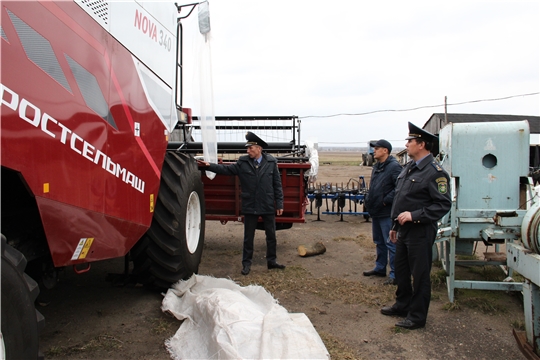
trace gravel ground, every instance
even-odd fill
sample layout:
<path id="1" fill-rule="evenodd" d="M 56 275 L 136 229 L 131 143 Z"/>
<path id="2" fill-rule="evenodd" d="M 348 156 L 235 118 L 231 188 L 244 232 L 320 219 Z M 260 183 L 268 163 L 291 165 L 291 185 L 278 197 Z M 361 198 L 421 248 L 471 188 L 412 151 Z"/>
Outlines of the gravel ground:
<path id="1" fill-rule="evenodd" d="M 240 275 L 243 225 L 236 223 L 222 224 L 208 221 L 203 257 L 199 274 L 230 278 L 244 285 L 255 283 L 265 286 L 289 312 L 305 312 L 321 336 L 334 359 L 524 359 L 511 333 L 514 326 L 523 324 L 523 306 L 519 293 L 459 291 L 455 306 L 449 305 L 445 285 L 433 288 L 431 305 L 426 328 L 410 331 L 393 326 L 398 319 L 380 315 L 380 307 L 392 304 L 395 286 L 381 284 L 385 278 L 365 278 L 361 272 L 373 268 L 375 250 L 371 238 L 371 224 L 359 216 L 344 216 L 343 222 L 336 215 L 321 215 L 321 221 L 314 215 L 308 215 L 306 223 L 294 225 L 292 229 L 278 232 L 278 261 L 288 266 L 284 271 L 266 269 L 264 232 L 256 232 L 255 255 L 251 273 L 247 276 Z M 47 359 L 170 359 L 163 342 L 174 334 L 180 323 L 160 310 L 162 295 L 150 292 L 135 284 L 117 286 L 107 279 L 111 273 L 122 273 L 123 259 L 94 263 L 90 272 L 77 276 L 69 267 L 62 273 L 60 283 L 55 289 L 41 292 L 38 308 L 46 318 L 46 326 L 41 335 L 41 345 Z M 369 181 L 370 168 L 359 166 L 324 165 L 320 167 L 319 181 L 341 183 L 364 174 Z M 328 249 L 324 254 L 306 258 L 297 256 L 298 245 L 308 245 L 320 241 Z"/>

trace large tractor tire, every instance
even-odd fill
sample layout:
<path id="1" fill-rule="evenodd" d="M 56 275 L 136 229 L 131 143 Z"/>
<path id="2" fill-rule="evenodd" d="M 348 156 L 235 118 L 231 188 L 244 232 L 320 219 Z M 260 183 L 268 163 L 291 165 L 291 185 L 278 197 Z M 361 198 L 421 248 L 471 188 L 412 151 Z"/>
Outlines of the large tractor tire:
<path id="1" fill-rule="evenodd" d="M 196 161 L 188 155 L 174 152 L 167 152 L 164 163 L 161 178 L 161 182 L 151 226 L 147 232 L 132 249 L 131 255 L 134 265 L 133 273 L 139 282 L 149 287 L 160 289 L 167 289 L 172 284 L 180 280 L 189 278 L 192 274 L 197 273 L 202 254 L 205 228 L 205 209 L 203 185 Z"/>
<path id="2" fill-rule="evenodd" d="M 367 166 L 373 166 L 374 160 L 373 155 L 371 154 L 367 154 L 366 158 L 367 160 Z"/>
<path id="3" fill-rule="evenodd" d="M 44 317 L 35 309 L 35 300 L 39 293 L 39 286 L 34 280 L 24 273 L 27 261 L 23 254 L 7 244 L 5 236 L 1 234 L 1 324 L 0 351 L 6 351 L 0 354 L 1 359 L 39 359 L 39 331 L 44 324 Z"/>

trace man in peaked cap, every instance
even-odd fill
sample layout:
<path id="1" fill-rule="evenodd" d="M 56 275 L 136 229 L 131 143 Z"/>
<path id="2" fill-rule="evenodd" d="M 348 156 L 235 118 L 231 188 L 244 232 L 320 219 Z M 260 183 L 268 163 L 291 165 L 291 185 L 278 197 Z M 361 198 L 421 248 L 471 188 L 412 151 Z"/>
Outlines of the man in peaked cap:
<path id="1" fill-rule="evenodd" d="M 423 141 L 427 143 L 429 148 L 430 152 L 436 155 L 439 151 L 439 145 L 438 140 L 439 142 L 438 136 L 432 134 L 424 130 L 409 122 L 409 135 L 405 140 L 414 139 L 418 139 Z"/>
<path id="2" fill-rule="evenodd" d="M 423 129 L 418 127 L 410 122 L 408 124 L 409 131 L 409 135 L 408 135 L 405 140 L 417 139 L 424 142 L 431 143 L 433 147 L 434 142 L 438 142 L 438 137 L 430 133 Z M 429 151 L 431 150 L 431 146 L 428 150 Z"/>
<path id="3" fill-rule="evenodd" d="M 252 145 L 257 145 L 264 149 L 268 146 L 268 144 L 255 134 L 252 132 L 248 131 L 245 136 L 245 137 L 247 141 L 245 145 L 247 147 L 254 146 Z"/>
<path id="4" fill-rule="evenodd" d="M 275 216 L 281 216 L 283 212 L 283 195 L 281 178 L 276 159 L 272 156 L 263 152 L 263 148 L 268 147 L 267 143 L 251 132 L 247 132 L 245 136 L 248 155 L 240 156 L 236 163 L 228 165 L 214 164 L 203 161 L 197 161 L 200 167 L 219 174 L 230 175 L 237 175 L 240 181 L 241 189 L 242 214 L 244 215 L 244 234 L 242 268 L 241 272 L 244 276 L 249 274 L 252 262 L 255 231 L 260 216 L 263 220 L 267 246 L 266 257 L 268 269 L 284 269 L 285 265 L 277 264 L 277 248 Z"/>
<path id="5" fill-rule="evenodd" d="M 425 326 L 431 295 L 431 286 L 430 273 L 432 262 L 432 247 L 438 230 L 437 221 L 449 211 L 451 206 L 451 199 L 449 189 L 449 176 L 446 172 L 435 160 L 430 152 L 433 146 L 437 146 L 438 138 L 434 135 L 416 126 L 409 122 L 409 132 L 406 145 L 408 155 L 412 160 L 406 165 L 397 178 L 394 201 L 392 206 L 391 215 L 393 226 L 390 232 L 390 240 L 396 244 L 395 271 L 397 287 L 395 303 L 391 306 L 382 307 L 381 313 L 385 315 L 406 317 L 394 325 L 412 330 Z"/>
<path id="6" fill-rule="evenodd" d="M 395 182 L 402 169 L 397 160 L 391 155 L 392 147 L 391 143 L 384 139 L 369 143 L 374 149 L 374 157 L 377 162 L 373 165 L 369 190 L 366 195 L 365 202 L 366 208 L 372 220 L 372 237 L 376 247 L 376 254 L 375 267 L 371 270 L 362 272 L 364 276 L 386 276 L 386 271 L 387 265 L 390 265 L 389 278 L 382 284 L 389 285 L 395 285 L 395 270 L 394 266 L 395 248 L 395 244 L 389 240 L 389 233 L 392 226 L 392 221 L 390 213 L 395 193 Z"/>

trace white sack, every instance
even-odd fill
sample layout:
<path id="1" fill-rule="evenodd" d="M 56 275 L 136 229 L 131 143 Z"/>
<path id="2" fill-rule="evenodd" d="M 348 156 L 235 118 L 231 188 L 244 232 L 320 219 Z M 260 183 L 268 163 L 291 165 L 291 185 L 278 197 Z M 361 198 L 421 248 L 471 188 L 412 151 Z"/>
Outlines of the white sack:
<path id="1" fill-rule="evenodd" d="M 316 146 L 311 140 L 307 140 L 303 143 L 306 145 L 306 155 L 308 156 L 311 167 L 305 174 L 308 178 L 308 184 L 314 183 L 317 179 L 319 163 L 318 151 Z"/>
<path id="2" fill-rule="evenodd" d="M 329 354 L 318 334 L 305 314 L 289 314 L 262 286 L 253 286 L 241 287 L 231 280 L 197 275 L 193 275 L 189 280 L 176 283 L 166 294 L 162 304 L 162 310 L 170 313 L 183 322 L 174 336 L 164 342 L 172 358 L 177 359 L 329 359 Z"/>

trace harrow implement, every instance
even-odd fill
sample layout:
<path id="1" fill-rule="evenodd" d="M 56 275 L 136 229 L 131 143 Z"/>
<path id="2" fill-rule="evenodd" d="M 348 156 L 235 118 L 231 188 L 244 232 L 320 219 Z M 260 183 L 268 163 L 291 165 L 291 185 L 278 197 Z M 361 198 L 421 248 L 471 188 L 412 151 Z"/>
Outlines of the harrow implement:
<path id="1" fill-rule="evenodd" d="M 363 216 L 368 222 L 370 217 L 365 207 L 364 200 L 368 191 L 365 180 L 363 176 L 359 176 L 358 180 L 352 178 L 344 185 L 343 183 L 339 184 L 326 183 L 310 184 L 308 188 L 308 198 L 310 202 L 310 207 L 306 214 L 310 215 L 314 214 L 314 206 L 317 214 L 317 221 L 323 221 L 320 217 L 321 214 L 328 215 L 336 215 L 340 216 L 340 221 L 344 221 L 344 215 L 354 215 Z M 326 211 L 320 211 L 325 204 Z M 362 210 L 358 211 L 360 206 L 362 206 Z"/>

